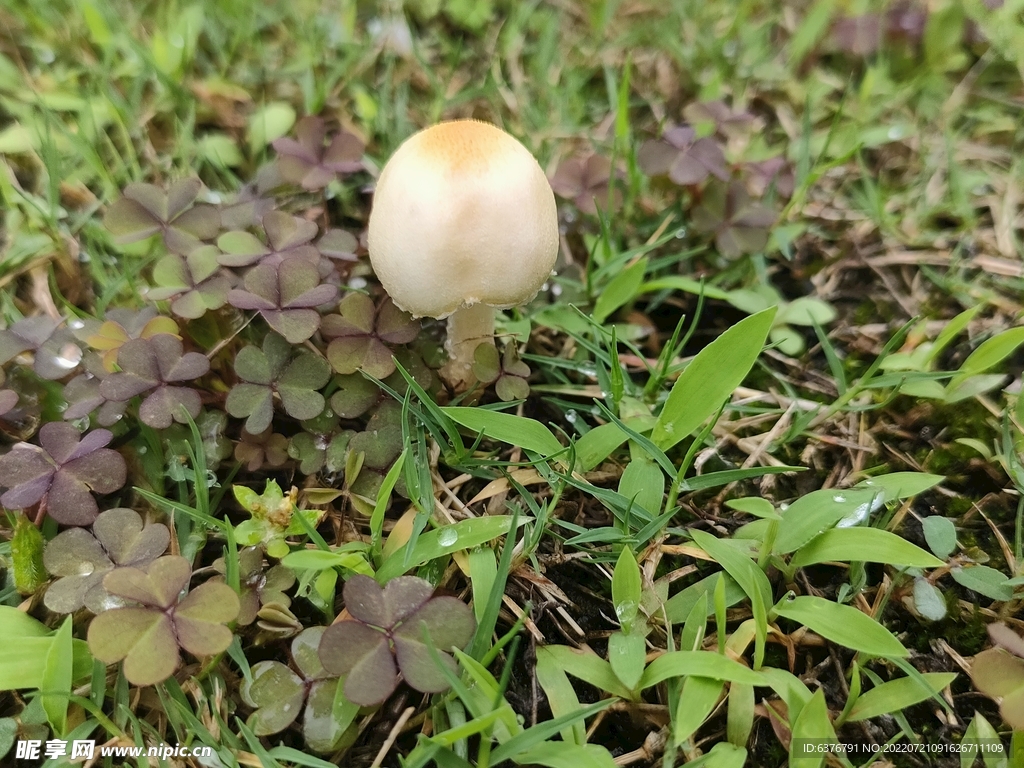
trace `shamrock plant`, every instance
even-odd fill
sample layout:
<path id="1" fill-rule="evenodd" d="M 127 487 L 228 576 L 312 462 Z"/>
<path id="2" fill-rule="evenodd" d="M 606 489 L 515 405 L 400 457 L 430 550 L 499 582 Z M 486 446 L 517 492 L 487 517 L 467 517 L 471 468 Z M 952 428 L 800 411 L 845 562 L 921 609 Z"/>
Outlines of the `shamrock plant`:
<path id="1" fill-rule="evenodd" d="M 295 128 L 296 138 L 279 138 L 272 145 L 279 154 L 278 165 L 282 177 L 290 183 L 297 184 L 308 190 L 318 189 L 326 186 L 339 175 L 353 173 L 363 168 L 362 158 L 364 147 L 361 141 L 353 135 L 344 131 L 336 133 L 329 143 L 325 142 L 327 133 L 324 121 L 316 117 L 308 116 L 299 121 Z"/>
<path id="2" fill-rule="evenodd" d="M 263 341 L 262 349 L 250 346 L 242 349 L 235 358 L 235 371 L 241 381 L 232 388 L 224 405 L 229 414 L 238 418 L 246 417 L 245 430 L 250 434 L 259 434 L 269 427 L 273 418 L 274 402 L 279 402 L 288 415 L 299 420 L 315 418 L 324 408 L 325 400 L 318 390 L 324 387 L 330 377 L 330 366 L 321 356 L 303 351 L 296 354 L 286 339 L 270 332 Z"/>
<path id="3" fill-rule="evenodd" d="M 179 599 L 179 594 L 189 583 L 192 572 L 188 560 L 179 556 L 167 556 L 155 560 L 145 570 L 133 567 L 115 568 L 103 578 L 103 587 L 108 593 L 131 602 L 128 606 L 105 611 L 93 619 L 88 631 L 89 648 L 95 657 L 109 665 L 124 660 L 124 676 L 135 685 L 150 685 L 163 681 L 175 672 L 180 662 L 180 648 L 196 656 L 210 656 L 223 652 L 231 642 L 232 633 L 226 624 L 235 620 L 239 611 L 239 597 L 229 586 L 215 581 L 206 582 Z"/>
<path id="4" fill-rule="evenodd" d="M 330 284 L 322 284 L 318 266 L 302 259 L 292 259 L 278 263 L 262 263 L 252 268 L 244 278 L 243 288 L 230 290 L 227 301 L 236 308 L 257 311 L 272 329 L 279 333 L 292 344 L 300 343 L 311 337 L 320 326 L 321 317 L 316 308 L 334 302 L 338 295 L 337 287 Z"/>
<path id="5" fill-rule="evenodd" d="M 240 608 L 237 620 L 238 626 L 247 626 L 253 623 L 263 606 L 275 605 L 287 609 L 291 604 L 291 599 L 285 592 L 295 585 L 295 574 L 286 566 L 279 564 L 266 569 L 264 565 L 262 546 L 249 546 L 238 551 L 238 568 L 240 588 L 239 596 Z M 223 573 L 227 568 L 225 560 L 221 558 L 214 562 L 214 568 Z"/>
<path id="6" fill-rule="evenodd" d="M 400 345 L 411 341 L 417 336 L 419 328 L 409 314 L 397 308 L 390 298 L 385 298 L 377 306 L 366 294 L 350 293 L 340 302 L 338 314 L 324 317 L 322 333 L 331 340 L 326 355 L 335 371 L 342 374 L 351 374 L 360 369 L 380 380 L 389 376 L 396 370 L 392 358 L 393 352 L 389 345 Z"/>
<path id="7" fill-rule="evenodd" d="M 0 486 L 8 489 L 0 498 L 0 503 L 10 509 L 24 509 L 38 505 L 37 519 L 47 512 L 54 520 L 66 525 L 89 525 L 96 519 L 99 510 L 93 493 L 106 494 L 112 493 L 124 485 L 127 473 L 126 463 L 118 452 L 107 447 L 114 435 L 106 429 L 97 429 L 83 435 L 71 424 L 62 422 L 49 422 L 39 430 L 39 446 L 24 442 L 16 444 L 12 450 L 0 458 Z"/>
<path id="8" fill-rule="evenodd" d="M 98 392 L 109 401 L 125 401 L 137 396 L 145 395 L 138 412 L 140 420 L 153 428 L 167 428 L 174 422 L 184 423 L 199 416 L 201 400 L 199 390 L 181 384 L 191 382 L 206 374 L 210 367 L 209 360 L 199 352 L 185 352 L 182 340 L 173 335 L 161 333 L 148 338 L 134 339 L 124 343 L 118 352 L 117 361 L 121 370 L 103 379 Z"/>
<path id="9" fill-rule="evenodd" d="M 336 747 L 345 730 L 333 713 L 339 679 L 327 671 L 319 659 L 318 649 L 326 627 L 309 627 L 294 638 L 290 647 L 291 667 L 276 661 L 261 661 L 252 667 L 251 678 L 242 685 L 241 695 L 246 704 L 255 709 L 248 721 L 254 733 L 261 736 L 279 733 L 293 723 L 301 711 L 303 715 L 302 728 L 306 743 L 317 752 L 329 752 Z"/>
<path id="10" fill-rule="evenodd" d="M 169 253 L 154 266 L 153 279 L 157 286 L 148 292 L 147 298 L 153 301 L 171 300 L 170 309 L 174 315 L 187 319 L 201 318 L 207 311 L 218 309 L 226 303 L 227 294 L 231 287 L 231 280 L 222 273 L 218 260 L 220 253 L 215 246 L 205 245 L 197 248 L 185 256 Z"/>
<path id="11" fill-rule="evenodd" d="M 438 666 L 438 659 L 455 675 L 458 667 L 448 651 L 468 644 L 476 625 L 472 612 L 465 604 L 453 597 L 432 597 L 434 590 L 430 583 L 417 577 L 405 576 L 392 579 L 383 588 L 371 577 L 356 574 L 347 581 L 343 590 L 344 603 L 351 619 L 334 624 L 323 633 L 318 653 L 325 669 L 334 674 L 345 676 L 344 693 L 349 700 L 364 707 L 382 703 L 397 687 L 400 675 L 414 689 L 425 692 L 440 692 L 450 687 L 447 679 Z M 429 643 L 436 649 L 432 654 Z"/>
<path id="12" fill-rule="evenodd" d="M 134 183 L 127 186 L 122 197 L 109 207 L 104 220 L 105 225 L 115 236 L 117 242 L 126 244 L 161 234 L 166 247 L 178 254 L 188 254 L 201 245 L 202 241 L 211 239 L 217 235 L 221 224 L 217 208 L 207 205 L 194 205 L 203 185 L 198 178 L 186 178 L 173 183 L 165 190 L 152 184 Z"/>
<path id="13" fill-rule="evenodd" d="M 136 511 L 126 508 L 114 508 L 100 513 L 93 524 L 91 535 L 86 529 L 79 527 L 70 528 L 58 534 L 46 545 L 43 562 L 47 571 L 58 579 L 46 590 L 44 604 L 55 613 L 71 613 L 84 607 L 96 614 L 122 603 L 103 588 L 104 576 L 116 567 L 130 567 L 143 569 L 165 552 L 170 540 L 170 533 L 165 525 L 158 523 L 143 524 L 142 518 Z"/>
<path id="14" fill-rule="evenodd" d="M 988 633 L 994 647 L 976 655 L 971 665 L 971 677 L 978 689 L 987 695 L 1000 701 L 1000 712 L 1004 720 L 1015 730 L 1024 730 L 1024 638 L 1003 623 L 995 623 L 988 626 Z"/>

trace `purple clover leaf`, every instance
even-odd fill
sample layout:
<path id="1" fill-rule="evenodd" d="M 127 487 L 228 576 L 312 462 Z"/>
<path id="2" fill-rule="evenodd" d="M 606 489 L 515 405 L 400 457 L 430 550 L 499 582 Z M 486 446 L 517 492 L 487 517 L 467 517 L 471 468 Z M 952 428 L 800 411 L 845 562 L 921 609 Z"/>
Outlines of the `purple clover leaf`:
<path id="1" fill-rule="evenodd" d="M 103 364 L 107 371 L 112 372 L 116 370 L 117 353 L 122 345 L 128 340 L 138 338 L 149 338 L 159 333 L 166 333 L 180 337 L 178 324 L 172 318 L 158 315 L 157 310 L 151 306 L 137 311 L 128 309 L 113 309 L 106 312 L 103 321 L 93 320 L 84 320 L 82 328 L 76 331 L 76 337 L 83 341 L 93 349 L 103 353 Z"/>
<path id="2" fill-rule="evenodd" d="M 201 400 L 198 390 L 177 385 L 182 382 L 192 381 L 208 373 L 210 367 L 209 360 L 202 354 L 195 352 L 183 353 L 182 340 L 173 335 L 160 333 L 150 338 L 133 339 L 123 344 L 117 358 L 121 371 L 110 375 L 101 382 L 99 392 L 105 399 L 119 402 L 148 393 L 139 409 L 139 418 L 148 425 L 157 429 L 167 428 L 175 421 L 187 423 L 186 412 L 193 420 L 200 414 Z"/>
<path id="3" fill-rule="evenodd" d="M 255 619 L 262 606 L 272 604 L 288 608 L 292 602 L 284 592 L 294 586 L 296 580 L 293 572 L 288 567 L 279 564 L 265 570 L 262 546 L 243 547 L 238 553 L 240 588 L 239 600 L 241 605 L 236 623 L 240 626 L 249 626 Z M 226 563 L 222 557 L 213 563 L 215 570 L 222 574 L 226 572 Z"/>
<path id="4" fill-rule="evenodd" d="M 202 182 L 197 178 L 187 178 L 173 183 L 165 190 L 152 184 L 132 183 L 125 188 L 123 196 L 110 206 L 104 218 L 104 224 L 115 237 L 115 243 L 127 244 L 161 233 L 166 246 L 176 253 L 187 254 L 217 235 L 221 225 L 220 216 L 216 208 L 208 205 L 193 205 L 202 187 Z"/>
<path id="5" fill-rule="evenodd" d="M 415 339 L 419 331 L 419 324 L 407 313 L 397 308 L 388 296 L 376 306 L 367 295 L 359 293 L 350 293 L 340 302 L 338 315 L 330 315 L 324 318 L 322 328 L 323 335 L 332 339 L 326 351 L 327 357 L 335 371 L 342 374 L 351 374 L 360 369 L 380 380 L 392 374 L 396 369 L 392 358 L 393 352 L 389 346 L 408 343 Z"/>
<path id="6" fill-rule="evenodd" d="M 293 259 L 276 264 L 259 264 L 250 270 L 244 279 L 244 289 L 232 289 L 228 295 L 228 300 L 235 308 L 258 311 L 270 326 L 293 344 L 298 344 L 310 338 L 321 325 L 321 316 L 315 307 L 334 302 L 339 294 L 337 286 L 322 283 L 318 265 L 303 260 Z"/>
<path id="7" fill-rule="evenodd" d="M 226 232 L 217 239 L 218 246 L 223 252 L 219 257 L 220 264 L 229 267 L 245 267 L 259 263 L 278 264 L 287 259 L 302 258 L 315 263 L 319 260 L 318 249 L 310 244 L 319 229 L 314 222 L 292 216 L 280 211 L 270 211 L 263 216 L 262 226 L 265 236 L 265 242 L 249 232 L 241 231 Z"/>
<path id="8" fill-rule="evenodd" d="M 330 366 L 321 356 L 303 351 L 293 355 L 293 349 L 288 341 L 274 333 L 268 333 L 261 349 L 251 346 L 241 349 L 235 360 L 235 370 L 240 380 L 229 393 L 225 405 L 226 412 L 237 418 L 246 418 L 245 430 L 251 434 L 259 434 L 271 425 L 275 398 L 291 417 L 301 420 L 313 418 L 323 410 L 326 399 L 317 391 L 325 385 L 330 377 Z"/>
<path id="9" fill-rule="evenodd" d="M 124 660 L 124 673 L 129 682 L 141 686 L 159 683 L 173 674 L 180 662 L 180 648 L 196 656 L 210 656 L 223 652 L 230 644 L 233 636 L 226 624 L 235 620 L 239 610 L 238 595 L 225 584 L 209 580 L 179 600 L 179 594 L 191 579 L 191 567 L 185 557 L 166 556 L 153 561 L 145 570 L 133 567 L 115 568 L 104 577 L 103 586 L 110 594 L 141 604 L 105 611 L 94 618 L 88 629 L 88 643 L 94 657 L 109 665 Z"/>
<path id="10" fill-rule="evenodd" d="M 64 422 L 48 422 L 41 427 L 38 434 L 40 446 L 22 442 L 15 445 L 10 452 L 0 458 L 0 486 L 10 489 L 0 497 L 0 503 L 10 509 L 24 509 L 40 503 L 53 519 L 62 525 L 79 526 L 92 524 L 98 515 L 98 506 L 92 494 L 110 494 L 123 486 L 128 475 L 124 458 L 116 451 L 106 447 L 114 436 L 107 429 L 97 429 L 83 435 L 71 424 Z"/>
<path id="11" fill-rule="evenodd" d="M 91 534 L 83 528 L 70 528 L 60 533 L 47 544 L 44 553 L 44 566 L 51 575 L 59 577 L 48 589 L 44 597 L 44 604 L 55 613 L 71 613 L 84 607 L 96 614 L 106 610 L 114 599 L 103 587 L 102 582 L 106 574 L 116 566 L 145 567 L 166 551 L 170 538 L 167 527 L 159 523 L 143 525 L 141 516 L 132 509 L 118 508 L 101 512 L 94 522 Z"/>
<path id="12" fill-rule="evenodd" d="M 381 400 L 382 392 L 374 382 L 358 373 L 337 375 L 334 379 L 336 390 L 331 399 L 330 404 L 332 409 L 339 417 L 349 419 L 357 418 L 369 410 Z"/>
<path id="13" fill-rule="evenodd" d="M 363 142 L 351 133 L 342 131 L 334 136 L 329 144 L 325 144 L 326 128 L 322 118 L 307 116 L 298 122 L 295 129 L 296 139 L 282 138 L 273 141 L 273 147 L 279 154 L 277 165 L 282 177 L 290 183 L 297 184 L 308 190 L 314 190 L 324 188 L 339 175 L 353 173 L 363 169 L 362 155 L 365 148 Z"/>
<path id="14" fill-rule="evenodd" d="M 693 210 L 692 217 L 696 231 L 714 234 L 716 247 L 724 258 L 735 258 L 743 254 L 755 253 L 764 248 L 767 243 L 770 229 L 776 219 L 776 214 L 761 204 L 752 201 L 742 184 L 735 182 L 728 184 L 714 184 L 705 189 L 700 205 Z"/>
<path id="15" fill-rule="evenodd" d="M 288 438 L 283 435 L 273 432 L 273 427 L 269 426 L 264 430 L 255 435 L 243 430 L 239 441 L 236 445 L 234 451 L 235 459 L 246 466 L 247 471 L 255 472 L 266 466 L 274 468 L 282 466 L 288 460 Z"/>
<path id="16" fill-rule="evenodd" d="M 608 158 L 595 154 L 584 157 L 570 158 L 561 162 L 550 181 L 553 191 L 561 197 L 572 200 L 579 210 L 590 215 L 596 215 L 599 208 L 603 210 L 608 204 L 612 165 Z M 622 196 L 619 189 L 614 189 L 612 200 L 613 211 L 621 205 Z"/>
<path id="17" fill-rule="evenodd" d="M 73 335 L 69 329 L 60 327 L 63 321 L 45 316 L 36 316 L 17 321 L 5 330 L 0 331 L 0 365 L 5 364 L 24 352 L 34 352 L 33 369 L 41 378 L 48 380 L 62 379 L 78 366 L 83 356 L 82 349 L 74 343 Z"/>
<path id="18" fill-rule="evenodd" d="M 0 419 L 15 409 L 19 400 L 19 394 L 14 390 L 0 388 Z M 5 374 L 2 368 L 0 368 L 0 385 L 3 385 L 5 381 Z"/>
<path id="19" fill-rule="evenodd" d="M 409 575 L 390 580 L 383 589 L 373 578 L 356 574 L 346 582 L 343 592 L 344 602 L 352 620 L 339 622 L 327 628 L 320 642 L 319 657 L 325 669 L 332 674 L 345 675 L 344 694 L 350 701 L 361 706 L 374 706 L 383 702 L 397 687 L 400 673 L 411 687 L 425 693 L 441 692 L 449 687 L 445 676 L 437 666 L 426 642 L 425 631 L 435 646 L 442 663 L 457 675 L 457 664 L 447 651 L 454 647 L 461 648 L 469 641 L 477 625 L 469 607 L 454 597 L 432 597 L 434 587 L 425 580 Z"/>
<path id="20" fill-rule="evenodd" d="M 723 150 L 719 143 L 711 137 L 698 138 L 694 129 L 689 126 L 676 126 L 666 130 L 660 139 L 645 142 L 639 150 L 638 161 L 641 168 L 650 176 L 667 176 L 674 183 L 681 186 L 692 186 L 702 182 L 711 174 L 724 181 L 728 180 L 729 172 Z"/>
<path id="21" fill-rule="evenodd" d="M 722 101 L 717 101 L 691 103 L 684 108 L 683 115 L 688 122 L 695 125 L 710 124 L 715 131 L 727 137 L 734 137 L 741 136 L 748 131 L 754 120 L 753 115 L 746 112 L 735 111 Z"/>
<path id="22" fill-rule="evenodd" d="M 279 733 L 294 722 L 304 704 L 303 733 L 307 745 L 315 751 L 323 753 L 336 749 L 343 732 L 331 714 L 339 678 L 329 675 L 320 662 L 317 651 L 326 627 L 309 627 L 293 639 L 291 646 L 292 669 L 278 661 L 262 661 L 253 666 L 251 683 L 247 681 L 241 688 L 241 696 L 246 703 L 255 709 L 248 722 L 256 735 L 263 736 Z"/>
<path id="23" fill-rule="evenodd" d="M 153 279 L 157 286 L 146 293 L 146 297 L 152 301 L 172 300 L 170 307 L 173 314 L 186 319 L 198 319 L 208 311 L 218 309 L 226 303 L 227 294 L 231 287 L 231 282 L 227 275 L 222 273 L 218 261 L 220 253 L 215 246 L 205 245 L 194 250 L 186 256 L 171 254 L 159 260 L 153 269 Z"/>
<path id="24" fill-rule="evenodd" d="M 358 261 L 357 251 L 359 247 L 358 239 L 348 231 L 336 228 L 329 230 L 321 237 L 316 246 L 321 255 L 333 261 L 350 263 Z"/>
<path id="25" fill-rule="evenodd" d="M 341 429 L 338 417 L 331 412 L 327 411 L 317 417 L 303 422 L 303 431 L 293 436 L 288 447 L 288 455 L 300 462 L 299 471 L 305 475 L 314 475 L 326 467 L 329 474 L 344 471 L 349 443 L 355 431 Z"/>
<path id="26" fill-rule="evenodd" d="M 514 343 L 507 344 L 500 356 L 495 346 L 488 343 L 478 344 L 474 352 L 474 373 L 480 382 L 486 384 L 494 383 L 496 393 L 501 400 L 507 402 L 526 399 L 529 395 L 529 387 L 527 380 L 531 372 L 527 364 L 520 360 Z"/>
<path id="27" fill-rule="evenodd" d="M 68 407 L 62 412 L 65 420 L 76 420 L 88 416 L 98 409 L 96 420 L 102 426 L 110 426 L 120 420 L 128 406 L 128 402 L 109 401 L 100 394 L 100 383 L 112 373 L 105 366 L 104 359 L 90 350 L 83 358 L 85 371 L 72 379 L 64 386 L 63 395 Z"/>

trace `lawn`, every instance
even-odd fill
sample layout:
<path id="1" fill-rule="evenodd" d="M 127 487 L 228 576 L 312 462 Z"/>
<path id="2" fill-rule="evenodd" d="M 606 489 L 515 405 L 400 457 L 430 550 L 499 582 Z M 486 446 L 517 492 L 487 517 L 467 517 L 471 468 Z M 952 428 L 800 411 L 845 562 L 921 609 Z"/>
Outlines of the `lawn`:
<path id="1" fill-rule="evenodd" d="M 551 766 L 1024 766 L 1024 127 L 1024 3 L 1017 0 L 856 1 L 433 0 L 243 3 L 7 0 L 0 12 L 0 765 L 87 763 L 104 766 Z M 453 119 L 485 122 L 455 124 L 452 154 L 475 161 L 484 134 L 524 162 L 542 205 L 537 214 L 508 176 L 485 190 L 453 160 L 437 190 L 387 163 L 417 131 Z M 495 292 L 535 270 L 539 281 L 493 311 L 414 308 L 407 292 L 424 286 L 428 305 L 477 265 L 489 259 Z M 383 244 L 402 239 L 419 259 L 437 231 L 476 238 L 458 268 L 382 267 Z M 536 229 L 557 257 L 551 272 L 492 249 Z M 155 747 L 153 758 L 108 750 Z"/>

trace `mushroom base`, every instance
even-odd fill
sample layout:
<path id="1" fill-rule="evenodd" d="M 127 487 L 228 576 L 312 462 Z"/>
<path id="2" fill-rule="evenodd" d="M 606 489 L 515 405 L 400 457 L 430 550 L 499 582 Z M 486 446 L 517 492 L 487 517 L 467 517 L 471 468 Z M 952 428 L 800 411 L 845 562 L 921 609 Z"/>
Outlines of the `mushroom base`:
<path id="1" fill-rule="evenodd" d="M 439 372 L 442 379 L 458 393 L 465 392 L 473 386 L 477 380 L 473 372 L 474 352 L 480 343 L 494 344 L 494 309 L 490 305 L 478 304 L 456 310 L 448 319 L 445 349 L 449 357 L 448 361 Z"/>

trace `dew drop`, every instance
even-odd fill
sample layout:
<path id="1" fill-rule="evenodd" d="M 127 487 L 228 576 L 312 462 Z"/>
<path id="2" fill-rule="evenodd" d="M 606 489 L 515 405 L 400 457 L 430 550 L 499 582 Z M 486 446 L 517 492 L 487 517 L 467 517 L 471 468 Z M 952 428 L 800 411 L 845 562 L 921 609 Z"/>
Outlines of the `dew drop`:
<path id="1" fill-rule="evenodd" d="M 367 286 L 367 282 L 365 278 L 356 276 L 352 278 L 349 283 L 349 288 L 357 290 L 362 289 Z"/>
<path id="2" fill-rule="evenodd" d="M 834 502 L 838 503 L 842 503 L 846 501 L 845 495 L 841 494 L 836 494 L 832 497 Z"/>
<path id="3" fill-rule="evenodd" d="M 637 610 L 637 604 L 633 601 L 624 601 L 615 606 L 616 615 L 620 622 L 623 620 L 623 617 L 631 616 L 635 614 Z"/>
<path id="4" fill-rule="evenodd" d="M 677 239 L 683 239 L 687 236 L 687 231 L 685 227 L 681 227 L 676 229 L 673 236 Z"/>
<path id="5" fill-rule="evenodd" d="M 94 572 L 95 568 L 94 564 L 90 562 L 82 562 L 78 569 L 78 574 L 82 576 L 86 576 L 90 575 Z"/>
<path id="6" fill-rule="evenodd" d="M 82 353 L 81 349 L 74 345 L 69 343 L 62 347 L 58 355 L 54 358 L 54 362 L 60 367 L 69 370 L 74 368 L 78 365 L 82 358 Z"/>
<path id="7" fill-rule="evenodd" d="M 458 539 L 458 532 L 451 527 L 445 527 L 439 532 L 438 539 L 438 543 L 443 547 L 449 547 L 455 544 Z"/>
<path id="8" fill-rule="evenodd" d="M 69 326 L 74 330 L 78 330 L 82 329 L 85 325 L 84 321 L 79 319 L 75 319 L 69 322 Z"/>
<path id="9" fill-rule="evenodd" d="M 145 455 L 148 451 L 148 447 L 144 446 L 141 446 L 137 448 L 137 453 L 140 455 Z"/>
<path id="10" fill-rule="evenodd" d="M 578 419 L 578 415 L 576 411 L 571 409 L 566 412 L 565 417 L 567 421 L 571 424 L 575 424 Z"/>

